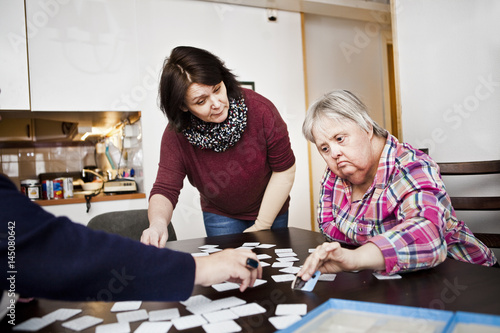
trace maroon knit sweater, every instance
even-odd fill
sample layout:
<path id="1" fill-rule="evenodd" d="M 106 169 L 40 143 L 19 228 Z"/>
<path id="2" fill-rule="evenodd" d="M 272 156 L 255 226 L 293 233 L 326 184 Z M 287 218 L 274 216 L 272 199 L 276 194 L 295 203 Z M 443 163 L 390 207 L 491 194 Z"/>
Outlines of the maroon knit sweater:
<path id="1" fill-rule="evenodd" d="M 171 126 L 167 126 L 161 142 L 161 153 L 157 177 L 150 195 L 160 194 L 166 197 L 175 207 L 186 175 L 192 185 L 196 187 L 200 193 L 202 210 L 208 212 L 239 219 L 250 220 L 256 219 L 266 187 L 273 171 L 280 172 L 287 170 L 296 162 L 291 146 L 286 125 L 276 108 L 268 99 L 251 90 L 243 89 L 245 101 L 248 109 L 247 116 L 247 126 L 240 140 L 232 147 L 223 152 L 218 153 L 208 149 L 201 149 L 190 144 L 182 133 L 176 133 Z M 289 197 L 278 214 L 283 214 L 288 209 Z"/>

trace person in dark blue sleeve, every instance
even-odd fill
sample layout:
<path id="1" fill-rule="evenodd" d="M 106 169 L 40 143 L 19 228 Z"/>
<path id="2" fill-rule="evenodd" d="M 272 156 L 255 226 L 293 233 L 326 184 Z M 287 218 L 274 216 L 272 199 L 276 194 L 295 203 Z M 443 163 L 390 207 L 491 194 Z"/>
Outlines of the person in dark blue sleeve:
<path id="1" fill-rule="evenodd" d="M 240 250 L 228 249 L 209 256 L 193 258 L 191 254 L 165 249 L 161 249 L 129 239 L 100 231 L 95 231 L 73 222 L 65 217 L 57 217 L 47 212 L 18 191 L 14 184 L 4 175 L 0 174 L 0 253 L 1 259 L 0 286 L 5 292 L 10 290 L 27 297 L 33 297 L 73 301 L 113 301 L 132 300 L 155 301 L 174 301 L 185 300 L 191 295 L 194 284 L 206 286 L 225 281 L 242 283 L 239 290 L 243 291 L 263 275 L 260 264 L 256 269 L 248 269 L 246 265 L 248 257 L 258 261 L 256 254 L 249 250 Z"/>

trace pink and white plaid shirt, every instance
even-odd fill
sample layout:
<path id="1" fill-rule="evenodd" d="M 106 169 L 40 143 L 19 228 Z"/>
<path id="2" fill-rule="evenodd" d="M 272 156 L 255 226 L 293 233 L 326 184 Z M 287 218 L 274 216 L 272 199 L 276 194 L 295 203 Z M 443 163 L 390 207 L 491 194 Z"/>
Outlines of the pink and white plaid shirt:
<path id="1" fill-rule="evenodd" d="M 457 219 L 439 172 L 437 164 L 427 155 L 405 143 L 401 144 L 394 136 L 389 135 L 380 159 L 376 176 L 371 186 L 360 201 L 351 202 L 351 186 L 349 182 L 338 177 L 327 168 L 321 183 L 320 201 L 318 213 L 319 228 L 329 239 L 349 244 L 360 245 L 369 241 L 377 245 L 384 255 L 387 274 L 433 267 L 444 261 L 447 255 L 461 261 L 490 266 L 495 264 L 496 259 L 491 250 L 475 238 L 464 222 Z"/>

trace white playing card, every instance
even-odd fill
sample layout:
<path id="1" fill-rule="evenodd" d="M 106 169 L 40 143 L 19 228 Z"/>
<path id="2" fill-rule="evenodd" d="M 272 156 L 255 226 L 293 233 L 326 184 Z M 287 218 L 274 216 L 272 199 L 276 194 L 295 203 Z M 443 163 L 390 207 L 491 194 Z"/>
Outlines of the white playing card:
<path id="1" fill-rule="evenodd" d="M 388 275 L 383 275 L 379 273 L 374 272 L 373 274 L 377 279 L 382 280 L 397 279 L 401 279 L 402 277 L 402 276 L 398 274 Z"/>
<path id="2" fill-rule="evenodd" d="M 237 289 L 239 289 L 240 285 L 236 283 L 230 282 L 222 282 L 224 283 L 216 284 L 212 285 L 213 288 L 220 292 Z"/>
<path id="3" fill-rule="evenodd" d="M 265 308 L 256 303 L 250 303 L 248 304 L 247 304 L 231 308 L 230 310 L 240 317 L 248 316 L 266 312 Z"/>
<path id="4" fill-rule="evenodd" d="M 336 274 L 322 274 L 318 279 L 318 281 L 334 281 L 336 277 Z"/>
<path id="5" fill-rule="evenodd" d="M 172 319 L 172 323 L 178 331 L 179 330 L 183 330 L 195 327 L 201 326 L 207 323 L 207 321 L 200 315 L 189 315 L 187 316 L 183 316 L 178 318 Z"/>
<path id="6" fill-rule="evenodd" d="M 180 303 L 186 307 L 191 306 L 198 304 L 208 303 L 212 301 L 212 300 L 207 297 L 203 295 L 195 295 L 190 297 L 185 301 L 181 301 Z"/>
<path id="7" fill-rule="evenodd" d="M 232 320 L 228 320 L 228 321 L 213 323 L 203 325 L 203 329 L 204 329 L 206 333 L 227 333 L 240 332 L 242 328 L 234 321 Z"/>
<path id="8" fill-rule="evenodd" d="M 300 271 L 300 267 L 292 266 L 278 270 L 281 272 L 291 274 L 295 274 L 299 272 Z"/>
<path id="9" fill-rule="evenodd" d="M 247 242 L 243 244 L 242 247 L 256 247 L 261 243 L 259 242 Z"/>
<path id="10" fill-rule="evenodd" d="M 265 267 L 270 266 L 270 264 L 266 262 L 262 261 L 260 261 L 260 263 L 261 267 Z"/>
<path id="11" fill-rule="evenodd" d="M 281 258 L 288 257 L 294 257 L 298 255 L 294 252 L 278 252 L 280 253 L 276 253 L 277 256 Z"/>
<path id="12" fill-rule="evenodd" d="M 256 287 L 261 285 L 267 283 L 267 280 L 260 279 L 256 279 L 255 283 L 254 283 L 253 287 Z"/>
<path id="13" fill-rule="evenodd" d="M 144 322 L 133 332 L 136 333 L 167 333 L 170 329 L 172 325 L 172 323 L 163 321 L 164 322 Z"/>
<path id="14" fill-rule="evenodd" d="M 218 300 L 214 300 L 212 303 L 216 304 L 220 309 L 223 309 L 237 306 L 242 305 L 247 303 L 246 301 L 235 296 L 231 296 L 229 297 L 223 298 Z"/>
<path id="15" fill-rule="evenodd" d="M 275 311 L 276 316 L 287 315 L 298 315 L 302 316 L 306 314 L 307 314 L 307 304 L 303 303 L 299 303 L 301 304 L 278 304 Z"/>
<path id="16" fill-rule="evenodd" d="M 268 259 L 273 257 L 267 254 L 258 254 L 257 257 L 259 260 L 263 260 Z"/>
<path id="17" fill-rule="evenodd" d="M 142 301 L 123 301 L 121 302 L 117 302 L 112 306 L 111 311 L 112 312 L 130 311 L 139 309 L 142 304 Z"/>
<path id="18" fill-rule="evenodd" d="M 271 276 L 274 281 L 277 282 L 287 282 L 292 281 L 295 279 L 295 275 L 293 274 L 281 274 L 277 275 L 273 275 Z"/>
<path id="19" fill-rule="evenodd" d="M 37 331 L 53 323 L 56 320 L 51 320 L 42 318 L 34 317 L 36 318 L 31 318 L 19 324 L 16 324 L 12 329 L 15 331 Z"/>
<path id="20" fill-rule="evenodd" d="M 198 315 L 211 312 L 219 310 L 223 308 L 219 304 L 212 302 L 209 303 L 186 307 L 186 311 L 187 310 L 193 314 Z"/>
<path id="21" fill-rule="evenodd" d="M 281 330 L 286 328 L 298 321 L 301 320 L 301 316 L 297 315 L 287 315 L 285 316 L 281 316 L 271 317 L 270 316 L 269 321 L 277 330 Z"/>
<path id="22" fill-rule="evenodd" d="M 144 309 L 139 309 L 141 310 L 123 312 L 117 313 L 117 321 L 120 322 L 133 322 L 137 321 L 146 320 L 148 319 L 148 314 L 146 310 Z"/>
<path id="23" fill-rule="evenodd" d="M 180 317 L 179 309 L 175 308 L 170 308 L 172 309 L 166 309 L 149 311 L 149 321 L 153 322 L 156 321 L 161 321 L 172 320 L 172 319 Z"/>
<path id="24" fill-rule="evenodd" d="M 280 253 L 293 252 L 293 249 L 291 248 L 282 248 L 280 249 L 275 249 L 275 253 Z"/>
<path id="25" fill-rule="evenodd" d="M 276 246 L 276 244 L 261 244 L 256 247 L 258 248 L 270 248 Z"/>
<path id="26" fill-rule="evenodd" d="M 129 333 L 130 331 L 130 326 L 128 322 L 124 322 L 122 323 L 115 323 L 100 325 L 96 327 L 95 333 Z"/>
<path id="27" fill-rule="evenodd" d="M 273 268 L 283 268 L 293 266 L 293 262 L 274 262 L 272 265 Z"/>
<path id="28" fill-rule="evenodd" d="M 68 321 L 62 324 L 63 327 L 76 331 L 80 331 L 96 325 L 104 321 L 103 320 L 103 319 L 88 315 L 86 315 L 70 321 Z"/>
<path id="29" fill-rule="evenodd" d="M 199 246 L 198 248 L 202 249 L 215 248 L 220 246 L 218 245 L 211 245 L 207 244 L 208 245 Z"/>
<path id="30" fill-rule="evenodd" d="M 72 317 L 77 314 L 81 313 L 83 311 L 80 309 L 74 309 L 62 308 L 57 310 L 56 310 L 42 317 L 42 318 L 47 320 L 50 321 L 64 321 Z"/>
<path id="31" fill-rule="evenodd" d="M 207 256 L 210 254 L 206 252 L 199 252 L 197 253 L 191 253 L 192 256 L 195 257 Z"/>
<path id="32" fill-rule="evenodd" d="M 201 250 L 202 252 L 210 254 L 211 253 L 219 252 L 223 250 L 219 248 L 207 248 L 209 249 L 205 249 Z"/>
<path id="33" fill-rule="evenodd" d="M 208 313 L 204 313 L 203 316 L 211 323 L 219 322 L 236 319 L 239 318 L 235 313 L 228 309 L 224 309 L 222 310 L 216 311 Z"/>
<path id="34" fill-rule="evenodd" d="M 299 261 L 300 259 L 294 256 L 288 256 L 290 257 L 285 257 L 277 258 L 276 260 L 280 262 L 288 262 Z"/>

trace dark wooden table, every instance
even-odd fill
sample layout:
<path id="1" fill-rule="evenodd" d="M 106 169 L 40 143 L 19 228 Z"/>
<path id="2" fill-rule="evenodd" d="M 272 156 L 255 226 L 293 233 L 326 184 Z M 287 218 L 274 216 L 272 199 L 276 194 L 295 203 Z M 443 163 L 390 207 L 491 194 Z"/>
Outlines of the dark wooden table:
<path id="1" fill-rule="evenodd" d="M 444 263 L 434 268 L 417 272 L 402 274 L 402 279 L 394 280 L 377 280 L 370 271 L 362 271 L 358 273 L 339 273 L 333 282 L 318 282 L 313 292 L 293 291 L 290 287 L 290 282 L 275 283 L 270 275 L 281 274 L 279 268 L 265 267 L 263 271 L 263 277 L 268 283 L 241 293 L 237 290 L 218 292 L 210 287 L 194 287 L 193 295 L 202 294 L 213 300 L 236 295 L 250 303 L 255 301 L 268 311 L 263 314 L 240 318 L 236 320 L 244 332 L 275 332 L 274 327 L 269 323 L 268 318 L 274 316 L 276 305 L 286 303 L 306 303 L 309 312 L 329 299 L 334 298 L 437 309 L 482 313 L 500 315 L 500 269 L 469 264 L 447 259 Z M 218 245 L 222 248 L 236 248 L 247 242 L 255 242 L 277 244 L 277 246 L 269 249 L 254 249 L 257 254 L 266 253 L 274 257 L 263 261 L 272 263 L 276 261 L 275 248 L 292 248 L 300 260 L 293 265 L 298 266 L 302 264 L 308 255 L 308 249 L 316 247 L 324 241 L 324 237 L 319 233 L 293 228 L 269 231 L 168 242 L 167 248 L 194 253 L 201 251 L 198 247 L 207 244 Z M 104 319 L 103 324 L 116 322 L 116 314 L 109 311 L 113 303 L 99 302 L 65 302 L 45 300 L 40 299 L 26 304 L 16 304 L 16 322 L 20 323 L 32 317 L 39 317 L 63 307 L 84 309 L 82 315 L 92 315 Z M 179 302 L 144 302 L 141 307 L 149 311 L 177 307 L 182 316 L 191 314 Z M 73 332 L 62 327 L 59 321 L 39 332 Z M 12 328 L 5 318 L 0 325 L 0 332 L 7 332 Z M 139 326 L 140 322 L 130 324 L 132 332 Z M 187 331 L 192 332 L 205 332 L 199 327 Z M 95 327 L 81 332 L 95 332 Z M 178 332 L 173 325 L 169 332 Z"/>

